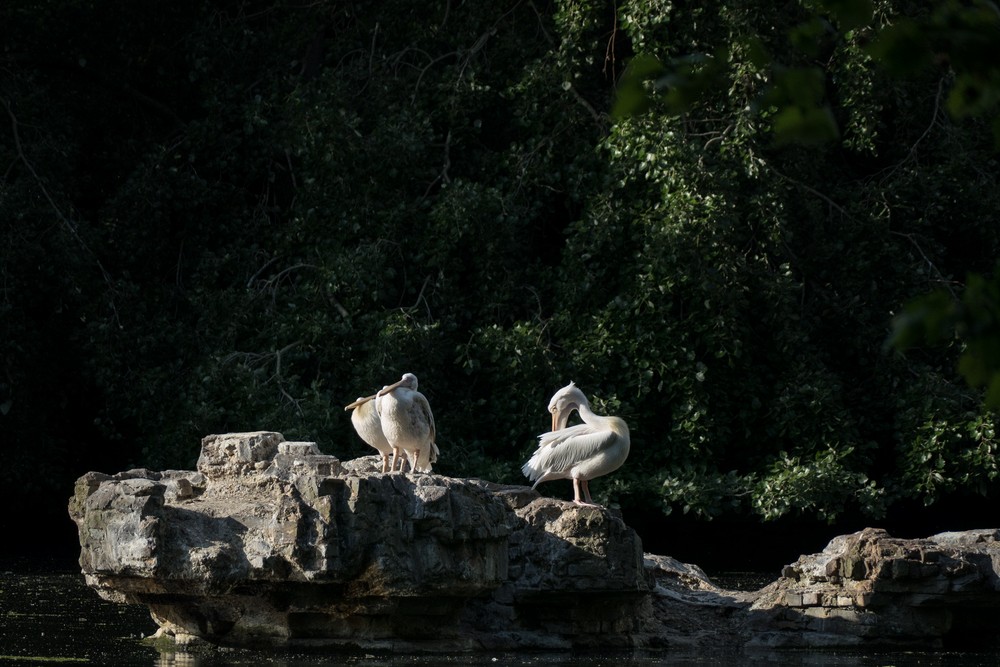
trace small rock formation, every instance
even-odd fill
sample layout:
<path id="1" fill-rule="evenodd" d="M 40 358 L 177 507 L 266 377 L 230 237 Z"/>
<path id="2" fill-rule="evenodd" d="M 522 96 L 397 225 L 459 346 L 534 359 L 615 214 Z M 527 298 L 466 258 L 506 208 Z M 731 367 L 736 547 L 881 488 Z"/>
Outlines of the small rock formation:
<path id="1" fill-rule="evenodd" d="M 789 647 L 892 645 L 909 647 L 938 648 L 949 642 L 962 647 L 993 645 L 997 641 L 994 628 L 1000 611 L 1000 530 L 979 530 L 940 534 L 924 539 L 897 539 L 880 529 L 868 528 L 857 533 L 834 538 L 822 553 L 801 557 L 795 563 L 784 568 L 781 579 L 760 591 L 750 608 L 748 627 L 751 644 Z"/>
<path id="2" fill-rule="evenodd" d="M 89 585 L 108 601 L 147 605 L 163 636 L 182 644 L 197 640 L 236 646 L 331 647 L 402 651 L 454 651 L 581 648 L 905 645 L 940 646 L 947 638 L 974 634 L 997 616 L 1000 530 L 947 534 L 923 540 L 898 540 L 876 529 L 834 539 L 823 553 L 800 558 L 774 583 L 756 592 L 725 591 L 713 584 L 698 567 L 642 552 L 640 538 L 614 512 L 543 497 L 528 488 L 434 475 L 382 474 L 378 455 L 344 462 L 320 452 L 314 443 L 287 442 L 276 432 L 206 436 L 196 472 L 134 470 L 112 475 L 90 472 L 79 479 L 69 507 L 82 543 L 80 565 Z"/>

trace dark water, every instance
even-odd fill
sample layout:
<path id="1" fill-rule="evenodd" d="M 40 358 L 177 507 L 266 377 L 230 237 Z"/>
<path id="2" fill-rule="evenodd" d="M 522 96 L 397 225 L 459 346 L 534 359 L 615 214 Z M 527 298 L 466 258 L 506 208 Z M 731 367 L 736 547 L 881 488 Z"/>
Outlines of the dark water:
<path id="1" fill-rule="evenodd" d="M 837 651 L 772 651 L 732 653 L 688 653 L 662 652 L 554 654 L 402 655 L 267 652 L 210 648 L 197 653 L 159 651 L 140 640 L 157 629 L 144 607 L 115 605 L 102 600 L 86 586 L 81 575 L 64 569 L 55 571 L 29 564 L 0 570 L 0 665 L 142 665 L 147 667 L 239 665 L 305 667 L 348 665 L 359 667 L 389 666 L 420 667 L 433 665 L 514 667 L 519 666 L 556 667 L 651 667 L 661 665 L 719 666 L 742 665 L 810 666 L 945 667 L 1000 666 L 1000 653 L 894 652 L 864 653 Z M 761 580 L 748 574 L 728 579 L 729 584 L 757 585 Z"/>

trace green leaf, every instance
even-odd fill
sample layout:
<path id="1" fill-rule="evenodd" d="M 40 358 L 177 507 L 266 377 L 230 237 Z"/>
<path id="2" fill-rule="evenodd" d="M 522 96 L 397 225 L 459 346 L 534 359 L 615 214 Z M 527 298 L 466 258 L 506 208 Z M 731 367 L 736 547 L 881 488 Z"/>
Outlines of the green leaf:
<path id="1" fill-rule="evenodd" d="M 788 144 L 793 143 L 807 145 L 819 145 L 836 139 L 840 136 L 836 122 L 830 109 L 826 106 L 818 107 L 809 107 L 789 106 L 780 110 L 774 117 L 773 126 L 776 142 L 780 144 Z"/>
<path id="2" fill-rule="evenodd" d="M 662 63 L 655 57 L 648 55 L 640 54 L 632 59 L 623 74 L 616 92 L 611 115 L 616 121 L 647 111 L 650 105 L 650 94 L 647 88 L 647 83 L 661 75 L 665 69 Z"/>
<path id="3" fill-rule="evenodd" d="M 818 16 L 806 22 L 800 24 L 789 30 L 789 38 L 795 48 L 802 53 L 811 57 L 817 57 L 821 50 L 823 37 L 831 32 L 829 24 Z"/>
<path id="4" fill-rule="evenodd" d="M 910 75 L 923 70 L 931 65 L 933 55 L 927 37 L 915 20 L 903 19 L 898 22 L 883 29 L 867 49 L 870 56 L 893 74 L 900 76 Z"/>
<path id="5" fill-rule="evenodd" d="M 835 17 L 842 31 L 847 31 L 866 26 L 872 22 L 874 7 L 872 0 L 820 0 L 821 6 Z"/>

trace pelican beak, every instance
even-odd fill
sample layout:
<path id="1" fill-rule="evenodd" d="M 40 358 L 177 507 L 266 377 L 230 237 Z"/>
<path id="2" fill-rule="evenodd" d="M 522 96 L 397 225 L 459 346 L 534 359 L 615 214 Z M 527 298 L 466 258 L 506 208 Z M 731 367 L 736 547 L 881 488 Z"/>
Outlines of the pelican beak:
<path id="1" fill-rule="evenodd" d="M 402 385 L 404 382 L 401 378 L 401 380 L 391 385 L 382 388 L 376 395 L 376 397 L 380 397 L 392 391 L 396 388 Z"/>
<path id="2" fill-rule="evenodd" d="M 571 404 L 563 409 L 558 409 L 553 413 L 552 422 L 552 431 L 557 431 L 566 428 L 572 412 L 577 406 L 573 404 Z"/>
<path id="3" fill-rule="evenodd" d="M 345 407 L 345 411 L 351 410 L 364 404 L 374 399 L 378 395 L 371 395 L 371 396 L 360 398 Z"/>

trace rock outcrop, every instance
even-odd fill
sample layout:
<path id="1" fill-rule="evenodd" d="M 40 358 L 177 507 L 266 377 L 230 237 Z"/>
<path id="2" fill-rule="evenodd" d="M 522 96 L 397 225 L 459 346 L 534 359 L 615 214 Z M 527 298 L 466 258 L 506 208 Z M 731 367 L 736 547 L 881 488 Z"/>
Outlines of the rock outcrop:
<path id="1" fill-rule="evenodd" d="M 796 563 L 785 567 L 780 580 L 760 591 L 750 609 L 748 628 L 751 643 L 773 646 L 863 646 L 872 644 L 935 648 L 950 643 L 963 647 L 993 645 L 998 638 L 986 628 L 996 625 L 1000 608 L 1000 530 L 981 530 L 940 534 L 924 539 L 896 539 L 883 530 L 870 528 L 833 539 L 822 553 L 800 557 Z"/>
<path id="2" fill-rule="evenodd" d="M 90 472 L 78 480 L 69 511 L 79 528 L 82 570 L 89 584 L 106 600 L 147 605 L 163 636 L 181 643 L 199 640 L 225 645 L 316 646 L 408 651 L 602 647 L 695 647 L 901 645 L 939 646 L 953 636 L 973 636 L 1000 608 L 998 531 L 946 534 L 923 540 L 897 540 L 877 529 L 837 538 L 822 553 L 798 559 L 774 584 L 754 592 L 723 591 L 700 570 L 667 557 L 643 554 L 640 538 L 612 511 L 546 498 L 527 488 L 433 475 L 381 474 L 377 455 L 344 462 L 320 452 L 314 443 L 285 442 L 279 433 L 259 432 L 205 437 L 196 471 L 133 470 L 113 475 Z"/>

